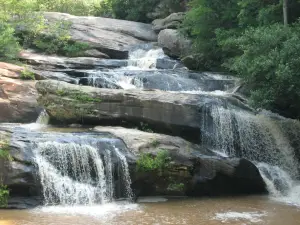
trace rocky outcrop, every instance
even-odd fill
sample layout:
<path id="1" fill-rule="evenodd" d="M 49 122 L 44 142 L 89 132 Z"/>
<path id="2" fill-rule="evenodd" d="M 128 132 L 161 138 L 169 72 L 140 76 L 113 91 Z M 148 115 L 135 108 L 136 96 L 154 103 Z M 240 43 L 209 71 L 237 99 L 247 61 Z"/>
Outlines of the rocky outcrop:
<path id="1" fill-rule="evenodd" d="M 45 55 L 28 51 L 22 51 L 19 56 L 20 58 L 21 59 L 33 65 L 41 66 L 38 68 L 43 69 L 43 67 L 46 71 L 50 67 L 54 68 L 67 69 L 95 69 L 96 67 L 115 68 L 120 67 L 127 66 L 127 61 L 123 60 L 112 60 L 102 59 L 91 57 L 75 57 L 71 58 L 59 56 L 51 55 Z"/>
<path id="2" fill-rule="evenodd" d="M 210 104 L 219 104 L 225 107 L 229 104 L 235 104 L 242 108 L 249 109 L 238 101 L 229 97 L 221 97 L 209 95 L 195 95 L 180 93 L 173 93 L 154 90 L 124 90 L 102 89 L 74 85 L 62 82 L 52 81 L 41 81 L 37 83 L 36 87 L 40 95 L 38 102 L 45 107 L 53 122 L 96 124 L 118 124 L 125 122 L 136 124 L 142 122 L 147 123 L 157 131 L 166 132 L 193 139 L 199 140 L 200 134 L 201 122 L 203 118 L 202 110 L 205 105 Z"/>
<path id="3" fill-rule="evenodd" d="M 165 53 L 169 56 L 174 58 L 178 58 L 187 54 L 188 54 L 191 48 L 191 44 L 190 40 L 187 39 L 176 30 L 172 29 L 167 29 L 160 31 L 160 32 L 158 36 L 158 43 L 163 49 Z"/>
<path id="4" fill-rule="evenodd" d="M 177 13 L 173 13 L 167 17 L 163 19 L 157 19 L 152 22 L 153 28 L 154 31 L 158 33 L 163 30 L 166 29 L 175 29 L 179 28 L 179 27 L 183 20 L 185 15 L 185 13 L 181 12 Z"/>
<path id="5" fill-rule="evenodd" d="M 133 45 L 141 44 L 147 42 L 153 42 L 157 41 L 157 36 L 153 30 L 151 25 L 136 22 L 119 20 L 115 19 L 96 17 L 91 17 L 73 16 L 68 14 L 53 12 L 47 12 L 43 14 L 49 22 L 54 22 L 59 20 L 63 20 L 71 23 L 70 33 L 71 35 L 71 40 L 76 41 L 87 43 L 93 48 L 98 50 L 103 53 L 107 54 L 110 58 L 123 59 L 128 57 L 128 49 Z"/>
<path id="6" fill-rule="evenodd" d="M 1 183 L 7 186 L 10 191 L 10 196 L 8 206 L 8 208 L 13 208 L 24 209 L 30 207 L 34 207 L 41 203 L 40 192 L 40 185 L 36 176 L 37 174 L 37 170 L 34 164 L 34 158 L 33 154 L 32 149 L 28 144 L 26 139 L 24 140 L 24 136 L 16 136 L 14 132 L 11 131 L 12 126 L 8 127 L 0 127 L 0 140 L 7 145 L 4 151 L 8 151 L 9 157 L 0 157 L 0 175 Z"/>
<path id="7" fill-rule="evenodd" d="M 34 122 L 37 118 L 40 111 L 40 108 L 37 103 L 37 92 L 34 86 L 36 82 L 32 81 L 26 81 L 18 80 L 0 76 L 0 122 L 24 122 L 22 123 Z"/>
<path id="8" fill-rule="evenodd" d="M 186 141 L 180 138 L 166 135 L 145 132 L 137 130 L 118 127 L 96 127 L 94 131 L 103 132 L 107 132 L 123 140 L 131 152 L 139 159 L 141 155 L 148 154 L 156 157 L 162 151 L 166 151 L 170 160 L 167 165 L 163 170 L 143 171 L 133 170 L 132 175 L 132 186 L 136 193 L 143 196 L 156 195 L 175 195 L 206 196 L 227 195 L 265 193 L 266 191 L 264 182 L 257 168 L 252 163 L 245 159 L 227 158 L 223 158 L 208 150 L 198 145 Z"/>
<path id="9" fill-rule="evenodd" d="M 43 201 L 41 181 L 35 158 L 37 154 L 58 170 L 62 169 L 60 162 L 55 160 L 58 156 L 56 150 L 52 151 L 51 147 L 56 148 L 59 144 L 64 143 L 66 150 L 74 151 L 73 145 L 77 143 L 83 143 L 97 149 L 99 154 L 103 157 L 107 156 L 107 150 L 111 153 L 111 162 L 115 170 L 114 174 L 118 174 L 120 158 L 115 154 L 116 147 L 126 157 L 129 167 L 133 191 L 137 196 L 168 195 L 209 196 L 247 194 L 258 194 L 266 192 L 265 185 L 257 168 L 250 162 L 244 159 L 224 158 L 200 146 L 186 141 L 180 138 L 118 127 L 96 127 L 92 132 L 76 133 L 42 132 L 29 130 L 19 126 L 11 127 L 0 126 L 0 138 L 7 143 L 6 150 L 9 154 L 9 158 L 0 158 L 0 179 L 10 190 L 9 208 L 28 208 L 40 205 Z M 153 169 L 145 170 L 140 170 L 141 160 L 145 155 L 156 158 L 163 150 L 166 154 L 166 163 L 162 170 Z M 118 197 L 118 176 L 114 176 L 113 181 L 115 185 L 115 193 Z M 74 176 L 72 169 L 79 169 L 70 167 L 70 173 L 64 172 L 65 176 Z M 39 144 L 40 143 L 47 143 L 47 145 Z"/>

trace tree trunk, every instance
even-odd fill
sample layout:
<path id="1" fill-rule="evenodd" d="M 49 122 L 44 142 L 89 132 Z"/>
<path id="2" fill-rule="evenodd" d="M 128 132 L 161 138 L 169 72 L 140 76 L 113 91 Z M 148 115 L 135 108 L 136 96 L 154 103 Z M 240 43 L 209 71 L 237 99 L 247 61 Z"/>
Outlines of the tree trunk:
<path id="1" fill-rule="evenodd" d="M 288 24 L 288 0 L 283 0 L 283 15 L 284 25 L 287 26 Z"/>

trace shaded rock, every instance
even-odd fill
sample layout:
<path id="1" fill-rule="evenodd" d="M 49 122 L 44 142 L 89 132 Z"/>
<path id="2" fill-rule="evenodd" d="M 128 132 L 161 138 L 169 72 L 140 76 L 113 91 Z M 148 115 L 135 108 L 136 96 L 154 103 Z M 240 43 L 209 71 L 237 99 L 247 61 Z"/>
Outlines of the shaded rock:
<path id="1" fill-rule="evenodd" d="M 154 171 L 138 171 L 133 164 L 132 175 L 132 187 L 138 195 L 146 196 L 153 195 L 173 195 L 206 196 L 249 194 L 267 193 L 265 184 L 258 170 L 255 165 L 246 159 L 228 158 L 221 157 L 201 146 L 186 141 L 180 138 L 166 135 L 145 132 L 137 130 L 118 127 L 96 127 L 94 131 L 111 133 L 124 141 L 126 145 L 137 158 L 146 153 L 155 156 L 162 150 L 167 151 L 171 160 L 166 168 L 162 171 L 152 170 Z"/>
<path id="2" fill-rule="evenodd" d="M 40 112 L 40 108 L 37 103 L 37 92 L 35 88 L 34 89 L 35 82 L 31 81 L 24 81 L 18 80 L 2 77 L 0 77 L 0 122 L 25 122 L 23 123 L 34 122 L 37 118 Z"/>
<path id="3" fill-rule="evenodd" d="M 86 50 L 82 55 L 82 56 L 91 57 L 100 58 L 109 59 L 110 57 L 106 54 L 99 51 L 95 49 L 88 49 L 90 50 Z"/>
<path id="4" fill-rule="evenodd" d="M 107 18 L 95 17 L 90 17 L 74 16 L 67 14 L 63 13 L 51 12 L 47 12 L 43 14 L 47 20 L 51 22 L 54 22 L 59 20 L 63 20 L 71 23 L 71 27 L 70 31 L 71 35 L 71 40 L 87 43 L 93 48 L 97 49 L 102 52 L 108 55 L 112 58 L 120 59 L 124 59 L 128 57 L 128 50 L 131 45 L 141 44 L 147 42 L 157 41 L 157 36 L 153 30 L 151 25 L 142 23 Z"/>
<path id="5" fill-rule="evenodd" d="M 163 19 L 157 19 L 152 22 L 153 28 L 154 31 L 158 33 L 162 30 L 167 29 L 177 29 L 180 25 L 182 22 L 184 18 L 185 14 L 184 12 L 179 12 L 177 13 L 173 13 L 167 17 Z"/>
<path id="6" fill-rule="evenodd" d="M 196 70 L 200 67 L 199 66 L 197 61 L 193 55 L 189 55 L 184 57 L 181 59 L 182 63 L 189 69 L 192 70 Z"/>
<path id="7" fill-rule="evenodd" d="M 156 62 L 156 68 L 159 69 L 175 69 L 182 68 L 185 66 L 179 62 L 175 60 L 170 59 L 165 57 L 166 58 L 158 58 Z"/>
<path id="8" fill-rule="evenodd" d="M 41 65 L 52 66 L 58 68 L 92 69 L 96 67 L 114 68 L 126 66 L 127 65 L 127 61 L 121 60 L 111 60 L 101 59 L 90 57 L 78 57 L 70 58 L 57 56 L 41 55 L 43 54 L 34 53 L 26 51 L 22 51 L 19 56 L 22 59 L 33 65 Z"/>
<path id="9" fill-rule="evenodd" d="M 160 32 L 158 36 L 158 43 L 163 49 L 166 55 L 171 56 L 169 57 L 177 58 L 185 55 L 190 51 L 191 47 L 191 41 L 187 39 L 183 36 L 176 30 L 172 29 L 167 29 L 160 31 Z"/>
<path id="10" fill-rule="evenodd" d="M 34 72 L 37 80 L 41 80 L 50 79 L 62 81 L 70 83 L 76 84 L 78 83 L 77 79 L 71 77 L 67 74 L 62 72 L 46 71 L 42 71 L 38 70 L 30 69 L 30 71 Z"/>
<path id="11" fill-rule="evenodd" d="M 151 90 L 146 90 L 142 91 L 137 89 L 129 90 L 100 89 L 91 87 L 74 85 L 62 82 L 52 81 L 39 81 L 36 86 L 40 95 L 38 102 L 45 107 L 53 122 L 65 123 L 69 124 L 74 123 L 99 124 L 120 124 L 123 120 L 134 124 L 142 122 L 149 123 L 157 131 L 166 132 L 192 139 L 199 140 L 201 123 L 203 116 L 202 107 L 208 104 L 218 104 L 226 108 L 230 104 L 252 111 L 235 99 L 224 96 L 216 96 L 203 94 L 195 95 L 180 93 L 174 93 Z"/>

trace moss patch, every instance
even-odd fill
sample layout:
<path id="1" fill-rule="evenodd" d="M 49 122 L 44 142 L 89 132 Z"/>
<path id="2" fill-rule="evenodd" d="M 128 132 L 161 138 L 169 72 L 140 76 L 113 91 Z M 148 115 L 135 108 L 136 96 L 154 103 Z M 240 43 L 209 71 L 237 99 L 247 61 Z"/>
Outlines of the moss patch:
<path id="1" fill-rule="evenodd" d="M 63 97 L 64 96 L 70 97 L 71 98 L 79 102 L 84 103 L 96 102 L 99 103 L 101 102 L 101 99 L 97 98 L 94 98 L 87 94 L 83 93 L 79 91 L 72 91 L 68 92 L 65 90 L 61 89 L 56 91 L 56 94 Z"/>

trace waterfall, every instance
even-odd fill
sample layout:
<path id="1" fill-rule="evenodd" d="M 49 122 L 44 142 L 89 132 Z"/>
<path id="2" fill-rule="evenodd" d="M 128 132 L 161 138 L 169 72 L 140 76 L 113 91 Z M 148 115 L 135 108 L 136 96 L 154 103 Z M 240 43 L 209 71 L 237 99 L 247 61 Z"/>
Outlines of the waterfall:
<path id="1" fill-rule="evenodd" d="M 46 205 L 60 204 L 63 205 L 87 205 L 102 204 L 113 201 L 115 195 L 114 190 L 114 167 L 112 161 L 113 153 L 124 169 L 120 175 L 119 179 L 124 178 L 126 181 L 121 189 L 124 189 L 125 197 L 132 198 L 131 183 L 127 160 L 120 150 L 114 147 L 112 152 L 108 149 L 98 149 L 97 144 L 91 143 L 87 141 L 82 141 L 82 143 L 72 143 L 74 142 L 62 143 L 50 141 L 46 142 L 37 143 L 34 151 L 35 155 L 35 161 L 38 167 L 39 175 L 43 191 L 44 200 Z"/>
<path id="2" fill-rule="evenodd" d="M 156 69 L 156 67 L 157 59 L 162 58 L 163 58 L 166 56 L 161 48 L 157 49 L 149 49 L 151 50 L 138 49 L 130 52 L 129 61 L 128 65 L 129 69 Z"/>
<path id="3" fill-rule="evenodd" d="M 48 125 L 50 117 L 49 116 L 45 109 L 43 109 L 39 115 L 36 121 L 37 124 L 46 125 Z"/>
<path id="4" fill-rule="evenodd" d="M 244 157 L 256 163 L 271 195 L 283 199 L 291 195 L 293 190 L 298 185 L 296 180 L 299 178 L 299 164 L 296 155 L 295 150 L 292 146 L 289 136 L 283 126 L 285 118 L 273 118 L 269 115 L 263 114 L 256 114 L 242 110 L 238 110 L 233 108 L 227 108 L 216 105 L 207 106 L 203 111 L 202 128 L 202 144 L 211 147 L 213 151 L 216 151 L 223 155 L 234 157 Z"/>

